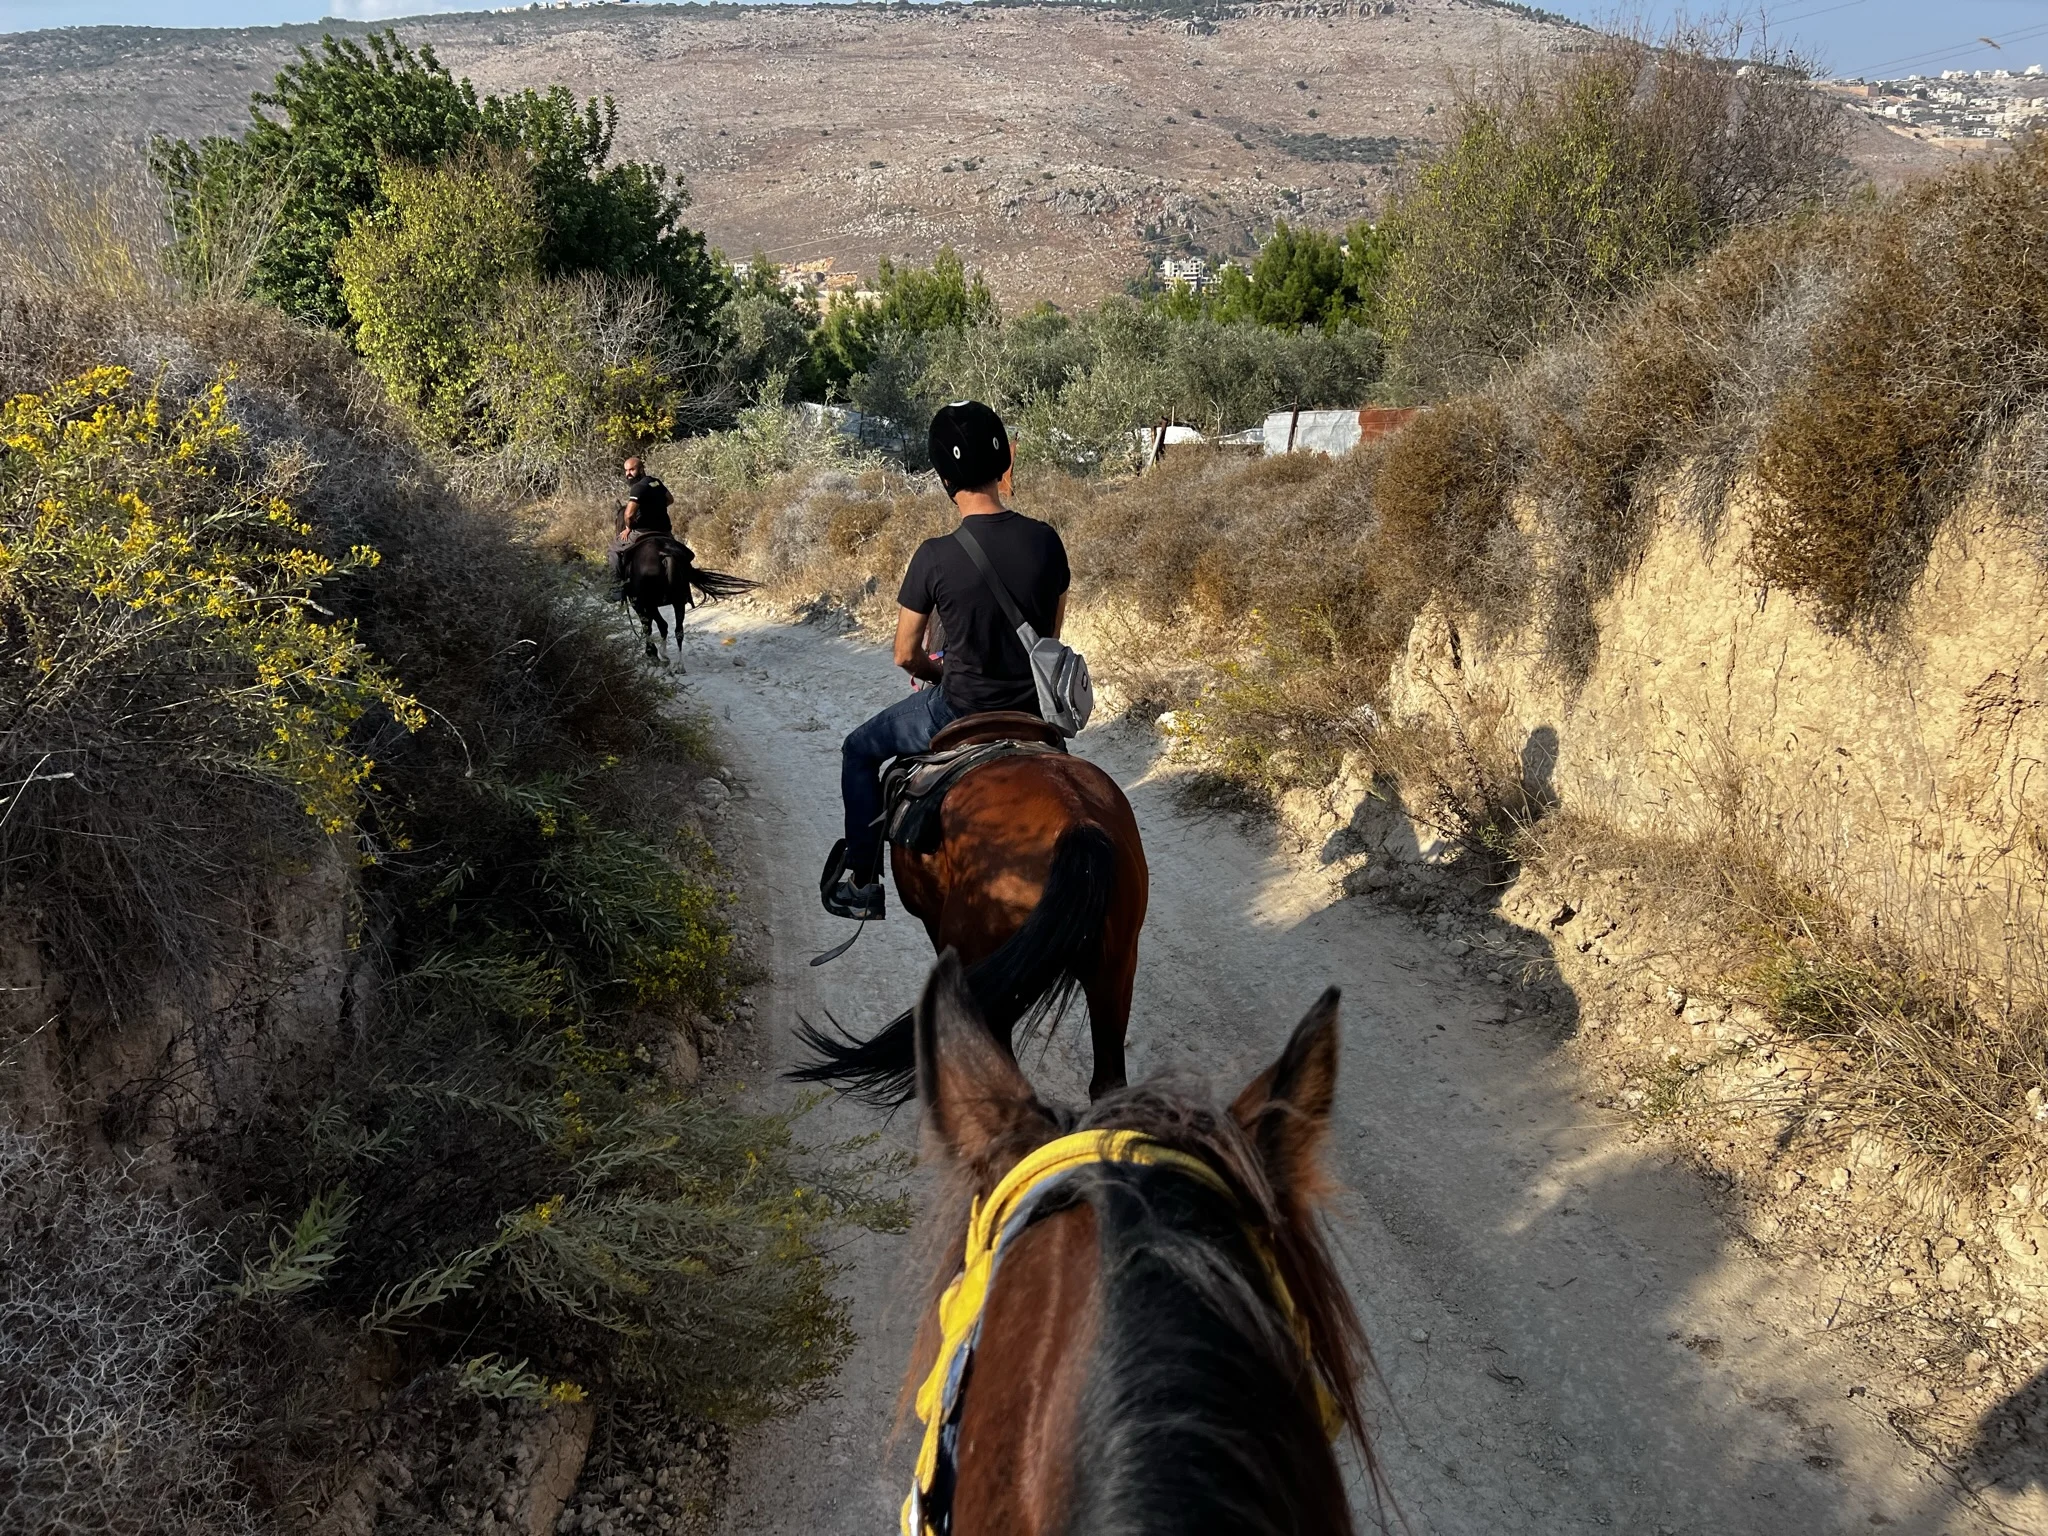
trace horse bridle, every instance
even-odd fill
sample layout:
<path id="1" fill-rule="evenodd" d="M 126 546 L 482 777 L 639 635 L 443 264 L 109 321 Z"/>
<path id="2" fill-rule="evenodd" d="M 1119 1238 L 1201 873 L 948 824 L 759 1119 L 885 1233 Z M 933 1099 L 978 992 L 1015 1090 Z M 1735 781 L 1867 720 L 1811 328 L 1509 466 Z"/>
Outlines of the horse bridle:
<path id="1" fill-rule="evenodd" d="M 915 1410 L 924 1430 L 912 1486 L 902 1508 L 901 1536 L 950 1536 L 960 1415 L 965 1385 L 989 1297 L 1003 1253 L 1010 1242 L 1046 1211 L 1047 1201 L 1092 1168 L 1113 1164 L 1164 1167 L 1191 1177 L 1238 1205 L 1237 1198 L 1221 1175 L 1206 1161 L 1134 1130 L 1089 1130 L 1058 1137 L 1028 1154 L 971 1210 L 961 1269 L 937 1303 L 941 1337 L 935 1361 L 916 1394 Z M 1274 1298 L 1309 1361 L 1325 1431 L 1334 1439 L 1344 1424 L 1336 1399 L 1315 1367 L 1311 1335 L 1289 1292 L 1268 1243 L 1247 1223 L 1245 1232 L 1265 1271 Z"/>

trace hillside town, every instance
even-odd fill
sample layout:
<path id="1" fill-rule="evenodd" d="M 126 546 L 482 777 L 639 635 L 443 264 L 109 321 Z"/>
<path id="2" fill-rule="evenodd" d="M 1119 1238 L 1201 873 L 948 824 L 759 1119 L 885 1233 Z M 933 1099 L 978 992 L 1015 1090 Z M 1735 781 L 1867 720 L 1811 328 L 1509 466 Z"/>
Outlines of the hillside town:
<path id="1" fill-rule="evenodd" d="M 860 271 L 835 271 L 835 258 L 829 256 L 809 261 L 772 264 L 777 284 L 785 293 L 808 300 L 821 314 L 842 303 L 868 304 L 879 301 L 881 295 L 866 284 Z M 752 274 L 753 261 L 743 260 L 733 264 L 733 275 L 737 281 L 746 282 Z"/>
<path id="2" fill-rule="evenodd" d="M 2009 139 L 2048 124 L 2048 74 L 2039 62 L 2020 70 L 1945 71 L 1939 76 L 1918 76 L 1885 80 L 1852 80 L 1829 82 L 1824 88 L 1844 99 L 1853 108 L 1888 125 L 1926 138 Z"/>

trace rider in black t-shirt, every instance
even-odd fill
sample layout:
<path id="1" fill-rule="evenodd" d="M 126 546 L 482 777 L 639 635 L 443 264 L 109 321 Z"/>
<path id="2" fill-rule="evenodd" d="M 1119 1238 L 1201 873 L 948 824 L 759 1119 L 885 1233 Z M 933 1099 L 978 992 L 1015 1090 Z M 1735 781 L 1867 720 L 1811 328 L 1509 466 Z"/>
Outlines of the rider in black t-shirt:
<path id="1" fill-rule="evenodd" d="M 925 751 L 939 730 L 964 715 L 994 710 L 1040 711 L 1024 644 L 1007 620 L 997 598 L 958 539 L 946 535 L 924 541 L 909 563 L 901 588 L 894 660 L 914 678 L 933 684 L 881 712 L 846 737 L 841 750 L 846 836 L 829 858 L 823 888 L 825 910 L 841 917 L 883 917 L 880 767 L 889 759 Z M 996 412 L 975 401 L 942 407 L 930 427 L 930 453 L 942 485 L 1037 633 L 1057 637 L 1063 623 L 1070 572 L 1064 547 L 1055 529 L 1005 507 L 1012 490 L 1011 444 Z M 929 633 L 943 627 L 943 662 L 932 660 Z"/>
<path id="2" fill-rule="evenodd" d="M 645 472 L 642 461 L 636 456 L 625 459 L 623 470 L 627 483 L 627 498 L 620 508 L 617 533 L 608 555 L 608 569 L 617 597 L 623 597 L 622 578 L 624 553 L 640 538 L 657 534 L 673 538 L 673 528 L 669 510 L 674 499 L 662 480 Z"/>

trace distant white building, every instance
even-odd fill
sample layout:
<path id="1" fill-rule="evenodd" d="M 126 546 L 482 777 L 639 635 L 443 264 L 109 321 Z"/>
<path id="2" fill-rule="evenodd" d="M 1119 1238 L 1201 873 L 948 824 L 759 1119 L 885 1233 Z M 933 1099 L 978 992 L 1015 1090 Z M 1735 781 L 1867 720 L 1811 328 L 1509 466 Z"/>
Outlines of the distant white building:
<path id="1" fill-rule="evenodd" d="M 1202 291 L 1213 279 L 1207 260 L 1200 257 L 1183 258 L 1163 258 L 1158 266 L 1161 282 L 1170 287 L 1177 283 L 1184 283 L 1197 292 Z"/>

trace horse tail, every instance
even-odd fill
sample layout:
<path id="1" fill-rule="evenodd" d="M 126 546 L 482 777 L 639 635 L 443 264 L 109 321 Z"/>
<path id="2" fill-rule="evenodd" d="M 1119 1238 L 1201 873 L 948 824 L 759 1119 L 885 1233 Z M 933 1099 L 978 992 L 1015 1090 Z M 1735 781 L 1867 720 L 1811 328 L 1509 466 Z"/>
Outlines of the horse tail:
<path id="1" fill-rule="evenodd" d="M 735 597 L 755 589 L 759 583 L 746 578 L 691 566 L 686 579 L 708 601 Z"/>
<path id="2" fill-rule="evenodd" d="M 967 985 L 997 1039 L 1010 1042 L 1020 1021 L 1028 1031 L 1062 1014 L 1081 982 L 1080 974 L 1097 956 L 1115 880 L 1115 849 L 1109 834 L 1099 826 L 1085 825 L 1067 829 L 1055 845 L 1050 872 L 1040 899 L 1022 925 L 1003 945 L 967 970 Z M 793 1081 L 834 1084 L 849 1096 L 888 1109 L 913 1097 L 915 1067 L 913 1014 L 907 1009 L 865 1042 L 840 1032 L 836 1038 L 800 1021 L 797 1037 L 815 1059 L 786 1073 Z"/>

